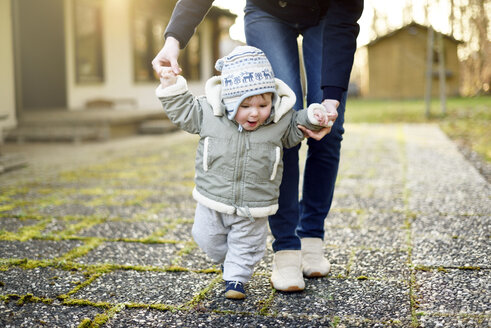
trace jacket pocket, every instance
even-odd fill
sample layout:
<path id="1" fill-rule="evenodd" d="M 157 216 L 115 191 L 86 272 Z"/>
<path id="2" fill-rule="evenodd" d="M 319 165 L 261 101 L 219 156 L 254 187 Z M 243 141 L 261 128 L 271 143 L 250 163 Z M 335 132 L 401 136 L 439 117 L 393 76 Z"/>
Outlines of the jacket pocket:
<path id="1" fill-rule="evenodd" d="M 246 183 L 258 183 L 262 184 L 264 183 L 269 184 L 271 181 L 276 180 L 277 175 L 280 174 L 281 158 L 281 148 L 278 146 L 271 143 L 252 143 L 247 159 L 244 162 L 246 166 L 245 173 Z"/>
<path id="2" fill-rule="evenodd" d="M 236 155 L 232 143 L 233 141 L 229 139 L 210 137 L 205 137 L 203 144 L 203 161 L 202 165 L 203 172 L 213 175 L 219 175 L 224 177 L 227 179 L 232 179 L 234 170 L 234 159 Z"/>

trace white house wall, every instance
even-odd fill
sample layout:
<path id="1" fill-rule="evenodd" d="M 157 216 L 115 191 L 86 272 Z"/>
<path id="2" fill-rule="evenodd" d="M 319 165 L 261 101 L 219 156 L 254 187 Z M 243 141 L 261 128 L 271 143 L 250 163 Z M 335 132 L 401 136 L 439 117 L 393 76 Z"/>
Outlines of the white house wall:
<path id="1" fill-rule="evenodd" d="M 84 109 L 87 101 L 98 99 L 110 100 L 124 100 L 119 103 L 122 108 L 128 108 L 128 103 L 123 101 L 129 99 L 135 101 L 135 109 L 157 109 L 161 106 L 155 96 L 154 90 L 158 86 L 158 81 L 146 83 L 135 83 L 133 72 L 133 56 L 131 22 L 131 0 L 105 0 L 103 11 L 103 47 L 104 69 L 104 82 L 100 84 L 86 85 L 76 83 L 75 68 L 75 54 L 73 12 L 73 0 L 65 0 L 66 34 L 67 71 L 68 91 L 67 99 L 69 110 L 79 110 Z M 211 57 L 211 42 L 202 42 L 203 63 L 207 63 Z M 189 87 L 193 91 L 200 94 L 204 88 L 201 82 L 190 82 Z M 205 77 L 211 76 L 212 70 L 211 63 L 202 68 Z"/>
<path id="2" fill-rule="evenodd" d="M 15 99 L 15 89 L 14 66 L 13 48 L 12 29 L 11 0 L 0 0 L 0 73 L 0 117 L 7 117 L 7 120 L 0 120 L 0 132 L 3 127 L 12 127 L 16 125 L 15 108 L 16 104 Z"/>
<path id="3" fill-rule="evenodd" d="M 155 84 L 135 84 L 133 78 L 133 59 L 130 14 L 130 0 L 105 0 L 103 10 L 103 49 L 104 71 L 104 82 L 100 84 L 86 85 L 76 83 L 75 68 L 75 54 L 73 12 L 73 0 L 66 0 L 66 29 L 68 89 L 68 106 L 70 110 L 77 110 L 84 109 L 87 101 L 98 99 L 113 100 L 123 100 L 130 99 L 135 101 L 135 109 L 147 109 L 158 108 L 159 104 L 154 95 Z M 127 102 L 123 106 L 128 107 Z"/>

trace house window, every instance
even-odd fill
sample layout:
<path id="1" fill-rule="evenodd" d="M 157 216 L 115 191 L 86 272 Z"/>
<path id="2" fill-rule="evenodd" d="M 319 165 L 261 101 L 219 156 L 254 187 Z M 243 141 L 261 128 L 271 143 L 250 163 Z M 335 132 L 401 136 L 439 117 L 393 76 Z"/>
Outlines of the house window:
<path id="1" fill-rule="evenodd" d="M 162 47 L 164 42 L 163 37 L 164 32 L 176 3 L 176 0 L 133 0 L 133 42 L 134 64 L 134 80 L 137 82 L 155 82 L 157 78 L 154 73 L 151 62 Z M 200 68 L 199 33 L 196 33 L 191 39 L 186 48 L 180 54 L 179 63 L 183 70 L 183 75 L 187 78 L 192 80 L 200 78 Z"/>
<path id="2" fill-rule="evenodd" d="M 102 38 L 102 2 L 99 0 L 76 0 L 74 3 L 74 15 L 75 51 L 75 66 L 76 82 L 81 84 L 86 83 L 99 83 L 104 81 L 103 53 Z"/>
<path id="3" fill-rule="evenodd" d="M 433 63 L 435 64 L 439 64 L 440 60 L 441 56 L 440 58 L 440 53 L 438 49 L 434 49 L 433 52 Z M 443 56 L 444 62 L 446 61 L 445 52 L 443 52 Z"/>

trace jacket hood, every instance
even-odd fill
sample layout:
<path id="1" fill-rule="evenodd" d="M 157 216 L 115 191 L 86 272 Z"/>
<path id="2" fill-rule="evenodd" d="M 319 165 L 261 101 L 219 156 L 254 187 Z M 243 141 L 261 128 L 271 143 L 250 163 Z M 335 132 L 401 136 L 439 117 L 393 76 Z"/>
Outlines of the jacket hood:
<path id="1" fill-rule="evenodd" d="M 296 101 L 296 97 L 292 89 L 281 80 L 275 77 L 275 81 L 277 96 L 272 108 L 274 108 L 273 115 L 274 115 L 273 122 L 278 122 L 288 111 L 292 109 Z M 205 87 L 205 93 L 208 103 L 212 106 L 214 115 L 217 116 L 221 116 L 226 115 L 226 109 L 221 100 L 221 96 L 222 88 L 220 76 L 214 76 L 207 81 Z"/>

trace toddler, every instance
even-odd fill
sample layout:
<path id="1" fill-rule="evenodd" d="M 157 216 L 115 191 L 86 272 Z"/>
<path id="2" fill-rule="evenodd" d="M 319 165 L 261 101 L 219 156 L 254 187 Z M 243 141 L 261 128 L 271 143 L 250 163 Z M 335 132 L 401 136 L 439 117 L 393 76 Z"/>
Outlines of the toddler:
<path id="1" fill-rule="evenodd" d="M 283 147 L 290 148 L 301 142 L 304 136 L 298 125 L 314 130 L 333 125 L 324 107 L 320 104 L 313 104 L 304 110 L 291 110 L 295 100 L 294 92 L 283 82 L 275 78 L 269 61 L 261 50 L 248 46 L 240 46 L 223 58 L 218 60 L 215 67 L 222 75 L 210 78 L 205 84 L 205 96 L 195 97 L 188 91 L 186 80 L 181 76 L 176 76 L 170 68 L 164 67 L 159 75 L 161 83 L 156 92 L 169 119 L 181 129 L 200 136 L 195 163 L 195 187 L 192 194 L 197 203 L 192 233 L 196 242 L 211 259 L 221 265 L 223 278 L 225 282 L 225 297 L 233 299 L 243 299 L 245 295 L 244 284 L 250 280 L 255 266 L 263 256 L 266 248 L 267 226 L 267 217 L 277 212 L 279 189 L 283 171 L 282 156 Z"/>

